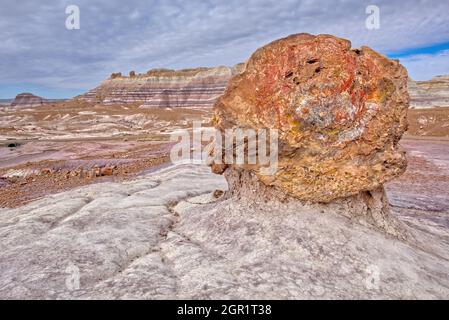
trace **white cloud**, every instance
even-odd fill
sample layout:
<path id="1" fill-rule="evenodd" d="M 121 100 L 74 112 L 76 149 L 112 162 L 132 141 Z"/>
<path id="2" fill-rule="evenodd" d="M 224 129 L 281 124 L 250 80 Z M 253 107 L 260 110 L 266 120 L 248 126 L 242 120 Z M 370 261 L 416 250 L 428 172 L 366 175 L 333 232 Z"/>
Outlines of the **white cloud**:
<path id="1" fill-rule="evenodd" d="M 403 64 L 407 69 L 410 77 L 415 80 L 427 80 L 431 78 L 436 75 L 445 75 L 449 74 L 449 50 L 448 50 L 435 54 L 424 54 L 416 55 L 405 58 L 400 59 L 401 64 Z"/>
<path id="2" fill-rule="evenodd" d="M 277 38 L 298 32 L 329 33 L 350 39 L 354 46 L 367 45 L 384 53 L 428 45 L 449 40 L 449 3 L 445 1 L 409 0 L 405 6 L 403 0 L 392 1 L 384 0 L 374 2 L 380 9 L 381 26 L 379 30 L 367 30 L 365 26 L 366 6 L 374 3 L 370 0 L 315 1 L 283 0 L 224 0 L 157 0 L 147 1 L 129 0 L 125 1 L 113 0 L 76 0 L 81 12 L 81 30 L 65 30 L 65 7 L 74 1 L 68 0 L 57 2 L 46 0 L 39 1 L 23 0 L 18 7 L 16 0 L 3 0 L 0 12 L 0 71 L 0 83 L 28 83 L 55 88 L 90 89 L 112 72 L 145 71 L 154 67 L 170 67 L 175 68 L 199 66 L 230 65 L 243 61 L 257 48 Z M 424 78 L 436 74 L 447 72 L 447 58 L 434 56 L 432 69 L 424 59 L 403 61 L 415 78 Z"/>

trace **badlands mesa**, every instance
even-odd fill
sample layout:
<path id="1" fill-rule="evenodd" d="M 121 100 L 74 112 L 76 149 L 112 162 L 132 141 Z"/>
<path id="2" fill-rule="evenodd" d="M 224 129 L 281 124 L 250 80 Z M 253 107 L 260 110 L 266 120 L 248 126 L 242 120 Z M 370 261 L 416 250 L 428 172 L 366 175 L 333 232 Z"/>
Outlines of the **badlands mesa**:
<path id="1" fill-rule="evenodd" d="M 110 299 L 359 299 L 445 299 L 449 295 L 449 77 L 441 76 L 421 83 L 410 80 L 404 67 L 367 47 L 353 48 L 348 40 L 326 35 L 296 34 L 270 43 L 256 51 L 245 63 L 230 67 L 204 68 L 181 70 L 154 69 L 145 73 L 113 74 L 96 88 L 68 101 L 50 101 L 31 95 L 19 95 L 12 104 L 0 106 L 0 298 L 51 299 L 105 298 Z M 277 170 L 271 175 L 261 174 L 261 163 L 242 164 L 228 163 L 218 156 L 227 153 L 217 145 L 207 149 L 212 160 L 206 163 L 172 164 L 169 151 L 179 141 L 171 139 L 174 133 L 186 130 L 192 133 L 192 122 L 224 132 L 228 129 L 277 129 Z M 240 145 L 233 141 L 232 150 L 249 150 L 249 138 Z"/>

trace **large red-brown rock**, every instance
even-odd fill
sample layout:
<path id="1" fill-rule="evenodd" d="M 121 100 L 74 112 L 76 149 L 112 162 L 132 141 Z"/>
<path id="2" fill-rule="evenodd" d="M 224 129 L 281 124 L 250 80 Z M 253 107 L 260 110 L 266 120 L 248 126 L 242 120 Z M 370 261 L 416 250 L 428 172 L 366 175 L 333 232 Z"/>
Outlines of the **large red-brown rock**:
<path id="1" fill-rule="evenodd" d="M 236 128 L 270 128 L 279 130 L 279 158 L 278 169 L 274 175 L 261 175 L 260 165 L 211 165 L 216 174 L 231 170 L 250 170 L 266 185 L 273 186 L 289 195 L 302 200 L 318 202 L 329 202 L 337 198 L 354 195 L 362 191 L 375 190 L 387 181 L 403 173 L 406 167 L 406 158 L 398 143 L 407 126 L 406 117 L 409 101 L 406 69 L 397 61 L 389 59 L 367 47 L 352 50 L 350 41 L 329 35 L 296 34 L 273 42 L 257 50 L 247 62 L 245 71 L 231 78 L 224 95 L 215 103 L 215 121 L 217 129 Z"/>

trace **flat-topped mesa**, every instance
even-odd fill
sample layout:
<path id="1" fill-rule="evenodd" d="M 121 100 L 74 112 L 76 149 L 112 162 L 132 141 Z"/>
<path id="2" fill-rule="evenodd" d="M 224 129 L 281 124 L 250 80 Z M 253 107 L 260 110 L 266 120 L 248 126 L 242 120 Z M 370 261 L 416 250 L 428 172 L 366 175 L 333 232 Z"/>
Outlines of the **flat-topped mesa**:
<path id="1" fill-rule="evenodd" d="M 17 95 L 11 104 L 12 107 L 33 107 L 40 106 L 47 103 L 49 102 L 45 99 L 41 97 L 34 95 L 30 93 L 22 93 Z"/>
<path id="2" fill-rule="evenodd" d="M 223 93 L 229 79 L 236 73 L 240 72 L 242 65 L 237 65 L 233 67 L 200 68 L 192 69 L 175 70 L 165 69 L 153 69 L 143 74 L 137 74 L 133 71 L 130 72 L 129 77 L 124 76 L 120 73 L 113 73 L 108 80 L 103 81 L 101 85 L 76 98 L 91 102 L 100 103 L 108 105 L 119 104 L 133 104 L 137 103 L 144 107 L 212 107 L 218 97 Z"/>
<path id="3" fill-rule="evenodd" d="M 385 207 L 383 184 L 405 172 L 406 158 L 398 143 L 407 126 L 406 117 L 409 100 L 407 89 L 407 71 L 397 61 L 391 60 L 366 47 L 352 50 L 350 41 L 327 35 L 296 34 L 273 42 L 257 50 L 247 62 L 245 70 L 231 79 L 225 92 L 214 106 L 216 128 L 222 132 L 229 128 L 278 129 L 278 167 L 273 175 L 262 175 L 260 164 L 227 164 L 224 158 L 222 164 L 216 162 L 211 165 L 214 173 L 225 173 L 232 193 L 242 193 L 241 188 L 253 188 L 248 181 L 257 181 L 268 189 L 258 193 L 280 194 L 302 201 L 328 203 L 340 198 L 358 197 L 367 201 L 374 197 L 378 199 L 376 206 Z M 226 153 L 223 147 L 223 158 Z"/>

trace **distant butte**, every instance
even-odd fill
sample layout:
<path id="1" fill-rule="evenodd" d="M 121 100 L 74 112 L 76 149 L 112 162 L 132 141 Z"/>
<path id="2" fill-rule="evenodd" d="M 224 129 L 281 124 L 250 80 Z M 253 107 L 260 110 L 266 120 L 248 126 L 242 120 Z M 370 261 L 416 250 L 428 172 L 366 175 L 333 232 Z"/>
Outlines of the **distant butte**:
<path id="1" fill-rule="evenodd" d="M 30 93 L 19 93 L 15 98 L 11 104 L 12 107 L 33 107 L 40 106 L 44 104 L 48 103 L 48 100 Z"/>

